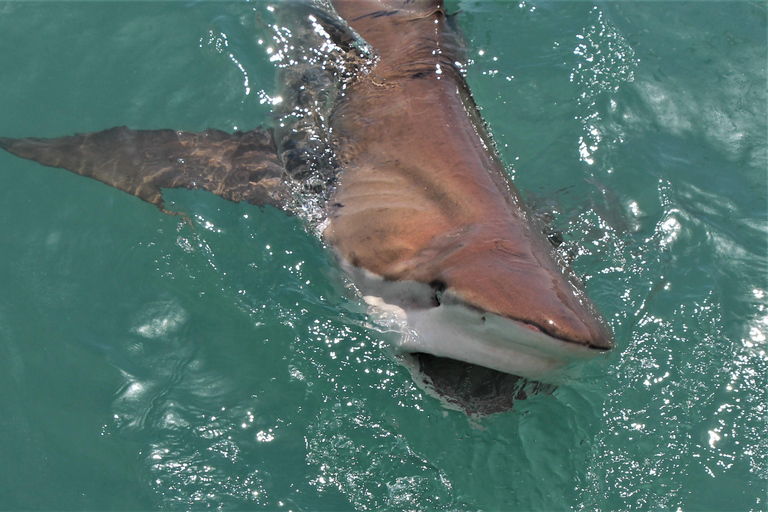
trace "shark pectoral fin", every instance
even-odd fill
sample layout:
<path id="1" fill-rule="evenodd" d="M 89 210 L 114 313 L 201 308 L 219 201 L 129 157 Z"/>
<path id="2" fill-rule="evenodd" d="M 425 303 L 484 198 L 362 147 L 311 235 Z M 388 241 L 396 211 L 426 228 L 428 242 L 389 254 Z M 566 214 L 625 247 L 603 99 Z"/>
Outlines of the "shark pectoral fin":
<path id="1" fill-rule="evenodd" d="M 20 157 L 33 160 L 47 166 L 63 168 L 84 176 L 91 177 L 156 205 L 164 212 L 162 188 L 202 188 L 233 202 L 246 201 L 252 204 L 283 207 L 290 194 L 284 180 L 284 170 L 278 159 L 271 131 L 264 130 L 229 133 L 212 129 L 200 133 L 169 130 L 133 130 L 126 127 L 116 127 L 104 131 L 49 139 L 35 138 L 13 139 L 0 137 L 0 148 Z"/>

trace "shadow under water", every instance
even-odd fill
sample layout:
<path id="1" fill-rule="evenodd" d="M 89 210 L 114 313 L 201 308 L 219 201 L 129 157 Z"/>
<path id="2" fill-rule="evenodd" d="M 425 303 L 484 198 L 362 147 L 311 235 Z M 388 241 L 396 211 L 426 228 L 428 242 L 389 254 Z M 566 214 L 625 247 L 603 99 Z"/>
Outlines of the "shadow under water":
<path id="1" fill-rule="evenodd" d="M 535 394 L 550 394 L 556 389 L 556 385 L 534 381 L 488 368 L 452 359 L 439 357 L 424 353 L 413 354 L 414 366 L 418 371 L 413 372 L 414 381 L 424 386 L 450 405 L 458 408 L 472 416 L 486 416 L 511 410 L 517 400 L 524 399 Z"/>

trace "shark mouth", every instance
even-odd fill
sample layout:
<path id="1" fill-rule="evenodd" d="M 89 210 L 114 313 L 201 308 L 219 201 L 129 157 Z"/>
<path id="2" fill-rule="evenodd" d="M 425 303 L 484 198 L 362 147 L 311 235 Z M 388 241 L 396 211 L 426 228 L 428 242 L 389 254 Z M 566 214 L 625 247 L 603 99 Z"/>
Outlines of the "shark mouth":
<path id="1" fill-rule="evenodd" d="M 431 307 L 404 307 L 390 303 L 379 297 L 367 295 L 363 298 L 378 313 L 385 312 L 389 318 L 395 318 L 401 321 L 403 334 L 395 350 L 405 353 L 422 353 L 472 364 L 520 377 L 546 382 L 560 381 L 566 374 L 565 370 L 569 365 L 593 358 L 607 349 L 574 343 L 551 336 L 540 328 L 527 323 L 480 310 L 460 302 L 444 303 Z"/>
<path id="2" fill-rule="evenodd" d="M 538 394 L 550 394 L 573 375 L 578 363 L 592 358 L 609 349 L 591 347 L 555 338 L 536 326 L 483 311 L 465 304 L 441 304 L 430 307 L 405 308 L 386 302 L 380 297 L 367 295 L 363 298 L 369 305 L 370 313 L 390 326 L 395 325 L 400 334 L 399 340 L 393 348 L 399 361 L 409 370 L 415 383 L 427 393 L 442 401 L 447 407 L 460 410 L 471 416 L 482 417 L 511 410 L 516 401 Z"/>

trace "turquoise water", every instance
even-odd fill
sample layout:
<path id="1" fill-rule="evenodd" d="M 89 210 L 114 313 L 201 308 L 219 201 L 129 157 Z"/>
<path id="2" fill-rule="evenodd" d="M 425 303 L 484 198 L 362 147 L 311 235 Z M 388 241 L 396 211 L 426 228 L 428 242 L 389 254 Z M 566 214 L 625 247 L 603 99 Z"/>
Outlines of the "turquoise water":
<path id="1" fill-rule="evenodd" d="M 473 419 L 424 393 L 384 346 L 396 336 L 377 328 L 319 240 L 306 233 L 301 221 L 272 210 L 225 202 L 205 192 L 170 191 L 168 205 L 191 216 L 193 226 L 103 184 L 0 154 L 0 477 L 0 509 L 67 509 L 476 510 L 766 510 L 768 432 L 766 394 L 767 279 L 766 4 L 758 2 L 498 2 L 452 1 L 470 48 L 469 83 L 518 186 L 537 209 L 563 231 L 574 265 L 614 328 L 618 346 L 609 356 L 586 364 L 579 379 L 548 395 L 521 400 L 511 412 Z M 123 126 L 188 130 L 250 128 L 266 120 L 275 91 L 267 3 L 31 2 L 0 2 L 0 136 L 53 136 Z"/>

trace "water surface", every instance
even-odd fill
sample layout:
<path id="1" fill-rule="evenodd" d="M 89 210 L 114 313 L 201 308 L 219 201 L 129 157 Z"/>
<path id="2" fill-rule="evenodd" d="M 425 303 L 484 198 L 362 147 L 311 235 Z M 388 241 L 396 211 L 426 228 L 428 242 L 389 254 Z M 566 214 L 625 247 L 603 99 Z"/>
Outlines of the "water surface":
<path id="1" fill-rule="evenodd" d="M 374 326 L 319 239 L 307 234 L 300 220 L 274 210 L 226 202 L 202 191 L 170 191 L 168 205 L 189 214 L 193 226 L 100 183 L 1 154 L 0 204 L 0 509 L 174 509 L 205 508 L 293 510 L 566 510 L 766 510 L 767 239 L 766 232 L 766 5 L 759 2 L 517 2 L 465 0 L 451 2 L 468 41 L 468 81 L 517 184 L 535 208 L 563 232 L 575 268 L 616 331 L 617 350 L 584 366 L 580 378 L 552 393 L 520 401 L 512 412 L 472 419 L 423 392 L 384 347 L 395 335 Z M 125 125 L 135 128 L 248 129 L 267 120 L 275 93 L 270 4 L 259 2 L 5 2 L 0 4 L 0 130 L 2 136 L 55 136 Z"/>

